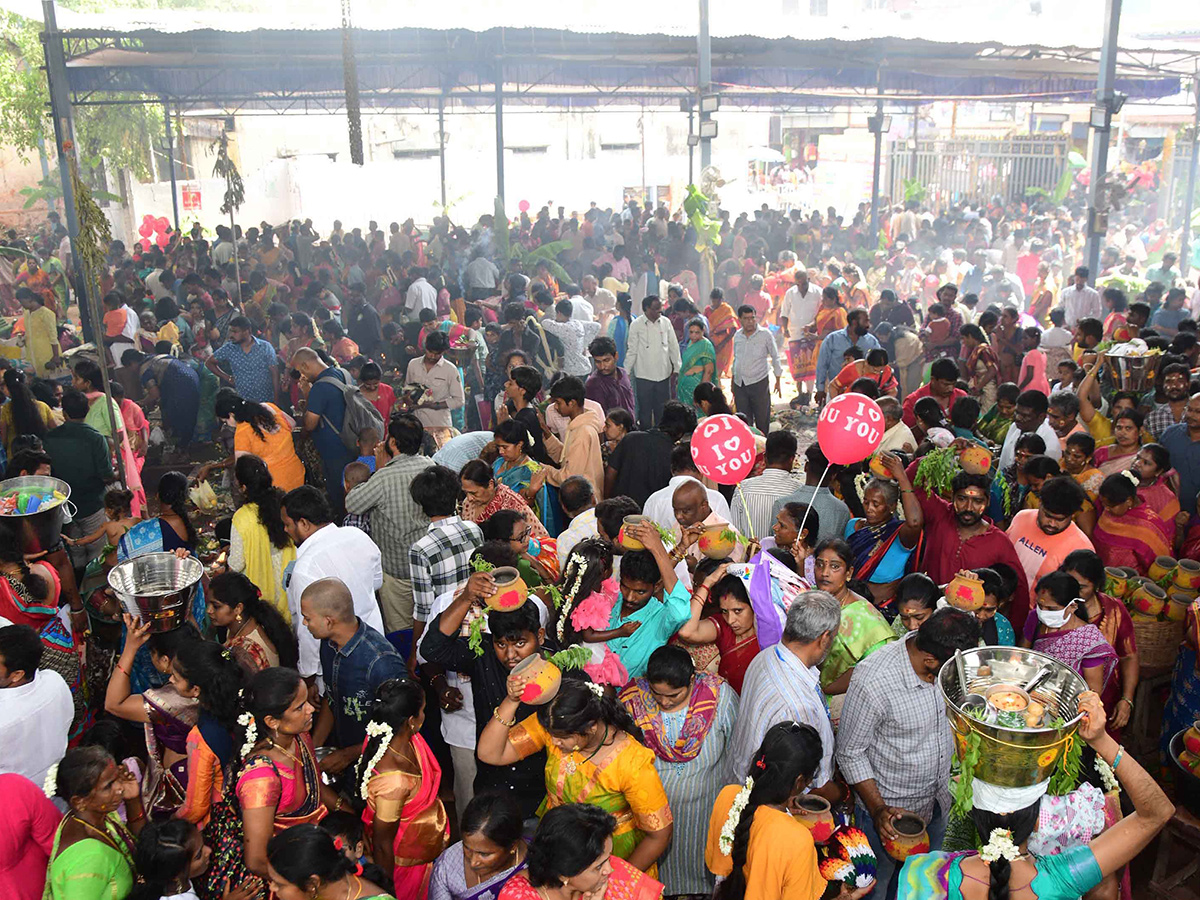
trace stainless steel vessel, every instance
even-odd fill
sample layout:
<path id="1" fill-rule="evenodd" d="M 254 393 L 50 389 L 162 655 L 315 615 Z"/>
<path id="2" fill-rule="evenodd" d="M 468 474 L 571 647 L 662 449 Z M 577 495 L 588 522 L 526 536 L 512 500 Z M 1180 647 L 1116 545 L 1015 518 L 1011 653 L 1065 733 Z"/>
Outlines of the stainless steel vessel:
<path id="1" fill-rule="evenodd" d="M 120 563 L 109 572 L 108 582 L 118 599 L 124 612 L 150 623 L 152 632 L 165 632 L 180 626 L 184 623 L 195 589 L 203 574 L 203 564 L 194 557 L 179 558 L 168 552 L 146 554 Z"/>

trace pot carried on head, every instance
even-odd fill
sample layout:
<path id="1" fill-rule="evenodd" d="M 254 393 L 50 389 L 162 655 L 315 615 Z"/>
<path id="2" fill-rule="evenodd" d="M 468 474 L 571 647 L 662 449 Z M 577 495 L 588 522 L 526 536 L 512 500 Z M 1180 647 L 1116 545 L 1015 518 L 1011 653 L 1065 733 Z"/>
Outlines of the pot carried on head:
<path id="1" fill-rule="evenodd" d="M 1157 370 L 1162 358 L 1162 352 L 1158 350 L 1150 350 L 1142 339 L 1135 339 L 1127 343 L 1115 345 L 1105 352 L 1104 357 L 1115 388 L 1120 391 L 1132 391 L 1143 393 L 1153 388 Z"/>
<path id="2" fill-rule="evenodd" d="M 22 553 L 29 555 L 42 553 L 53 549 L 60 544 L 62 526 L 71 520 L 74 508 L 69 502 L 71 488 L 64 480 L 48 476 L 21 476 L 0 481 L 0 497 L 13 499 L 0 514 L 17 526 Z M 24 513 L 18 503 L 18 498 L 25 499 Z"/>
<path id="3" fill-rule="evenodd" d="M 193 596 L 204 570 L 203 564 L 194 557 L 180 558 L 169 552 L 157 552 L 142 555 L 118 564 L 108 574 L 109 585 L 116 595 L 124 612 L 149 623 L 151 632 L 165 632 L 181 626 L 184 622 Z"/>

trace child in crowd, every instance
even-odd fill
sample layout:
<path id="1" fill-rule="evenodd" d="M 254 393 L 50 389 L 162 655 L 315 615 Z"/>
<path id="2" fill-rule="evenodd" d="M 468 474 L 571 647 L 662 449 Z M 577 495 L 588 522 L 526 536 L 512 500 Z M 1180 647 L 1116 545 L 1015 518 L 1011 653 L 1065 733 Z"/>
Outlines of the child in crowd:
<path id="1" fill-rule="evenodd" d="M 1040 348 L 1042 331 L 1036 327 L 1029 327 L 1022 331 L 1021 345 L 1024 355 L 1022 359 L 1018 381 L 1018 391 L 1037 390 L 1049 395 L 1050 387 L 1047 377 L 1047 364 L 1046 355 Z"/>
<path id="2" fill-rule="evenodd" d="M 343 482 L 345 494 L 349 494 L 352 489 L 365 482 L 372 476 L 374 466 L 369 467 L 361 459 L 350 463 L 343 469 Z M 369 511 L 361 514 L 348 513 L 343 520 L 343 527 L 357 527 L 369 536 L 371 535 L 370 520 L 371 513 Z M 371 461 L 374 462 L 374 457 L 370 456 Z"/>
<path id="3" fill-rule="evenodd" d="M 390 892 L 393 888 L 392 876 L 367 858 L 362 820 L 351 812 L 335 810 L 330 812 L 318 823 L 320 827 L 334 838 L 335 846 L 353 863 L 362 868 L 359 877 Z"/>
<path id="4" fill-rule="evenodd" d="M 101 538 L 105 538 L 105 545 L 101 553 L 105 558 L 105 566 L 110 568 L 116 565 L 116 550 L 118 542 L 130 528 L 139 523 L 141 519 L 133 515 L 131 510 L 133 498 L 132 492 L 124 489 L 112 488 L 107 491 L 104 498 L 104 503 L 107 520 L 95 532 L 76 539 L 63 535 L 63 541 L 70 545 L 85 545 L 93 543 Z"/>
<path id="5" fill-rule="evenodd" d="M 1017 586 L 1015 570 L 1003 563 L 996 563 L 991 567 L 977 569 L 975 574 L 984 584 L 984 605 L 974 613 L 982 628 L 982 644 L 988 646 L 1016 646 L 1015 634 L 1012 624 L 1001 610 L 1006 610 Z"/>
<path id="6" fill-rule="evenodd" d="M 379 431 L 373 427 L 368 426 L 361 431 L 358 437 L 358 445 L 359 455 L 356 461 L 366 466 L 369 473 L 373 474 L 376 469 L 376 462 L 375 451 L 381 439 Z M 384 417 L 384 422 L 388 422 L 388 417 Z"/>

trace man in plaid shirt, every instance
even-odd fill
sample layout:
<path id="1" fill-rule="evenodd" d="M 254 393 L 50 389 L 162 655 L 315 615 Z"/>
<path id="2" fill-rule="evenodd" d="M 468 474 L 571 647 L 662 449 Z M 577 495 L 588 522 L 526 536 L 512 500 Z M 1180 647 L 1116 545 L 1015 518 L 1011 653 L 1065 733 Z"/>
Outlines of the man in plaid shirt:
<path id="1" fill-rule="evenodd" d="M 433 465 L 417 474 L 410 486 L 412 498 L 430 520 L 427 533 L 414 542 L 409 551 L 409 558 L 414 600 L 413 627 L 413 658 L 425 624 L 428 620 L 436 597 L 467 581 L 471 573 L 469 561 L 472 554 L 483 542 L 483 534 L 478 525 L 464 520 L 455 512 L 460 485 L 458 475 L 445 466 Z"/>

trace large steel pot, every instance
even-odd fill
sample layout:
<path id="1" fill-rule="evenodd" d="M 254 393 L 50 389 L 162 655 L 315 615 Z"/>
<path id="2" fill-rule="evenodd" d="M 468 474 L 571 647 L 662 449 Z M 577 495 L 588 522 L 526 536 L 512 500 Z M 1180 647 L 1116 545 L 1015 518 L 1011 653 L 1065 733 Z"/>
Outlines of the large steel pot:
<path id="1" fill-rule="evenodd" d="M 194 557 L 180 558 L 169 552 L 156 552 L 142 555 L 118 564 L 109 572 L 108 581 L 125 613 L 150 623 L 150 632 L 166 632 L 184 624 L 197 585 L 203 574 L 203 564 Z"/>
<path id="2" fill-rule="evenodd" d="M 71 519 L 68 515 L 71 488 L 64 480 L 48 476 L 21 476 L 0 481 L 0 496 L 6 496 L 24 491 L 32 491 L 43 494 L 55 491 L 62 493 L 68 500 L 30 514 L 13 513 L 2 518 L 17 525 L 22 552 L 27 555 L 41 553 L 51 550 L 60 543 L 63 524 Z"/>
<path id="3" fill-rule="evenodd" d="M 973 732 L 980 735 L 981 745 L 974 776 L 996 786 L 1027 787 L 1049 779 L 1069 741 L 1073 739 L 1081 718 L 1077 708 L 1077 697 L 1088 688 L 1083 679 L 1070 668 L 1053 657 L 1030 650 L 1011 647 L 984 647 L 962 652 L 970 693 L 984 694 L 988 687 L 998 684 L 1025 685 L 1046 665 L 1052 671 L 1031 694 L 1032 698 L 1046 707 L 1047 715 L 1058 719 L 1054 726 L 1031 729 L 1011 729 L 970 716 L 961 707 L 963 696 L 954 658 L 940 669 L 937 684 L 945 702 L 960 758 L 964 755 L 967 738 Z"/>

